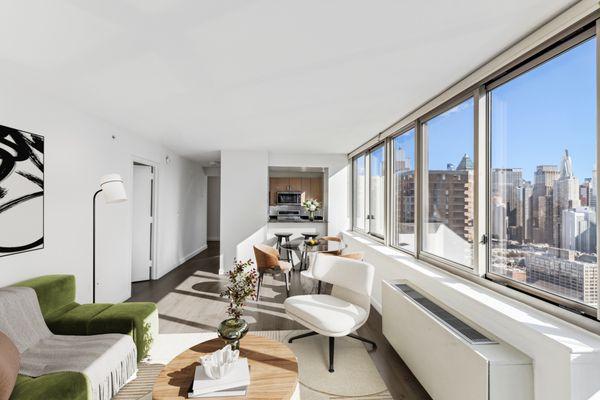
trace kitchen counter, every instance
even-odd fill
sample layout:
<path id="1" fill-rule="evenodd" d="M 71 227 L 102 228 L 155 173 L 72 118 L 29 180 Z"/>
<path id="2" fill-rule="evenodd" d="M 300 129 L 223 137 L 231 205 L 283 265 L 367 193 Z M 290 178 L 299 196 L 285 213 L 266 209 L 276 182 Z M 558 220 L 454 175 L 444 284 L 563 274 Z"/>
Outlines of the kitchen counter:
<path id="1" fill-rule="evenodd" d="M 299 221 L 275 221 L 268 221 L 267 228 L 267 238 L 269 239 L 274 238 L 275 233 L 280 233 L 284 232 L 293 234 L 292 235 L 291 239 L 302 237 L 302 233 L 314 233 L 320 236 L 326 236 L 328 232 L 328 226 L 327 221 L 322 220 L 316 221 L 303 220 Z"/>

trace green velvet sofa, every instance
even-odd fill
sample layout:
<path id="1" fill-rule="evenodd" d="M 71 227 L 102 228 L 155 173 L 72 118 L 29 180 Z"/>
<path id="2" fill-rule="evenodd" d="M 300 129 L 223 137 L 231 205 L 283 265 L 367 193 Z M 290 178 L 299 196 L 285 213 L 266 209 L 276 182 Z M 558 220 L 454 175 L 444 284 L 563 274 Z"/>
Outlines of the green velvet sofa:
<path id="1" fill-rule="evenodd" d="M 53 333 L 63 335 L 89 335 L 111 333 L 120 333 L 132 336 L 137 348 L 138 362 L 148 354 L 154 338 L 158 333 L 158 312 L 155 304 L 143 302 L 110 304 L 103 303 L 89 304 L 79 304 L 75 302 L 76 285 L 74 275 L 47 275 L 21 282 L 14 285 L 33 288 L 37 295 L 43 316 L 49 328 Z M 86 376 L 76 372 L 59 372 L 35 378 L 19 375 L 10 400 L 86 400 L 90 398 L 89 387 Z"/>

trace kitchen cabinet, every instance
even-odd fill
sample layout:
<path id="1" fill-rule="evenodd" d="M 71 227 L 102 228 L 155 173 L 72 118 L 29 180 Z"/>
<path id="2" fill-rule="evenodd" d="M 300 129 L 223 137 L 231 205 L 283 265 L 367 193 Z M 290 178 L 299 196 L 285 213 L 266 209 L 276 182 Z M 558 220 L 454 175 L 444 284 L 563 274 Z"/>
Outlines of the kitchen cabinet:
<path id="1" fill-rule="evenodd" d="M 301 184 L 302 178 L 298 177 L 292 177 L 290 178 L 289 179 L 289 190 L 292 191 L 298 191 L 298 192 L 302 190 L 302 186 Z"/>
<path id="2" fill-rule="evenodd" d="M 305 177 L 307 178 L 303 177 L 302 179 L 301 177 L 301 192 L 303 193 L 302 200 L 305 201 L 311 198 L 312 198 L 312 193 L 310 189 L 310 184 L 311 178 Z"/>
<path id="3" fill-rule="evenodd" d="M 322 178 L 310 178 L 310 191 L 311 197 L 308 197 L 315 199 L 321 203 L 323 202 L 323 182 Z"/>
<path id="4" fill-rule="evenodd" d="M 269 191 L 270 195 L 270 205 L 277 205 L 277 192 L 287 191 L 290 184 L 290 178 L 274 177 L 269 178 L 270 187 Z"/>
<path id="5" fill-rule="evenodd" d="M 302 192 L 302 201 L 310 199 L 315 199 L 322 203 L 323 201 L 323 178 L 319 177 L 269 177 L 269 204 L 273 206 L 277 204 L 277 192 L 288 191 Z"/>

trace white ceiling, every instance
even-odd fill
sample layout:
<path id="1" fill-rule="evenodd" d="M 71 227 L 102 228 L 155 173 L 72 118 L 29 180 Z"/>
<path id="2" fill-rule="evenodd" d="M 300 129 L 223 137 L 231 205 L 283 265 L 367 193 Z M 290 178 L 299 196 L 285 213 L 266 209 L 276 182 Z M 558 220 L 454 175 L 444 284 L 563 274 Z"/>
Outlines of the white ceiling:
<path id="1" fill-rule="evenodd" d="M 0 68 L 6 75 L 30 84 L 122 128 L 155 139 L 180 154 L 202 160 L 218 157 L 219 149 L 265 149 L 286 152 L 344 153 L 350 151 L 569 5 L 573 0 L 294 0 L 13 0 L 0 3 Z"/>

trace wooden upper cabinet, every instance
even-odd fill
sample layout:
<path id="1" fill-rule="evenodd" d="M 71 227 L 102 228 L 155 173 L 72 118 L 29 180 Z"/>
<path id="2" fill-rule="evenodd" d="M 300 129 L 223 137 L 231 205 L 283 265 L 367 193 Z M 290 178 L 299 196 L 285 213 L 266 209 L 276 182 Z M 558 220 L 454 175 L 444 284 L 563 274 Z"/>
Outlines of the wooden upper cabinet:
<path id="1" fill-rule="evenodd" d="M 301 184 L 302 178 L 298 177 L 291 177 L 293 178 L 289 178 L 289 183 L 290 191 L 300 191 L 302 190 L 302 186 Z"/>
<path id="2" fill-rule="evenodd" d="M 310 199 L 315 199 L 322 203 L 323 201 L 323 178 L 295 177 L 290 177 L 286 178 L 282 177 L 269 177 L 269 205 L 277 205 L 277 192 L 288 191 L 296 191 L 302 193 L 302 201 Z"/>
<path id="3" fill-rule="evenodd" d="M 321 203 L 323 202 L 323 179 L 321 178 L 310 178 L 310 192 L 311 196 L 308 198 L 312 198 L 315 199 Z"/>
<path id="4" fill-rule="evenodd" d="M 277 192 L 287 191 L 290 184 L 290 178 L 274 177 L 269 178 L 270 189 L 269 187 L 270 199 L 270 205 L 277 205 Z"/>
<path id="5" fill-rule="evenodd" d="M 303 178 L 305 177 L 301 178 L 301 183 L 302 201 L 305 201 L 311 198 L 312 198 L 311 186 L 310 184 L 311 178 Z"/>

